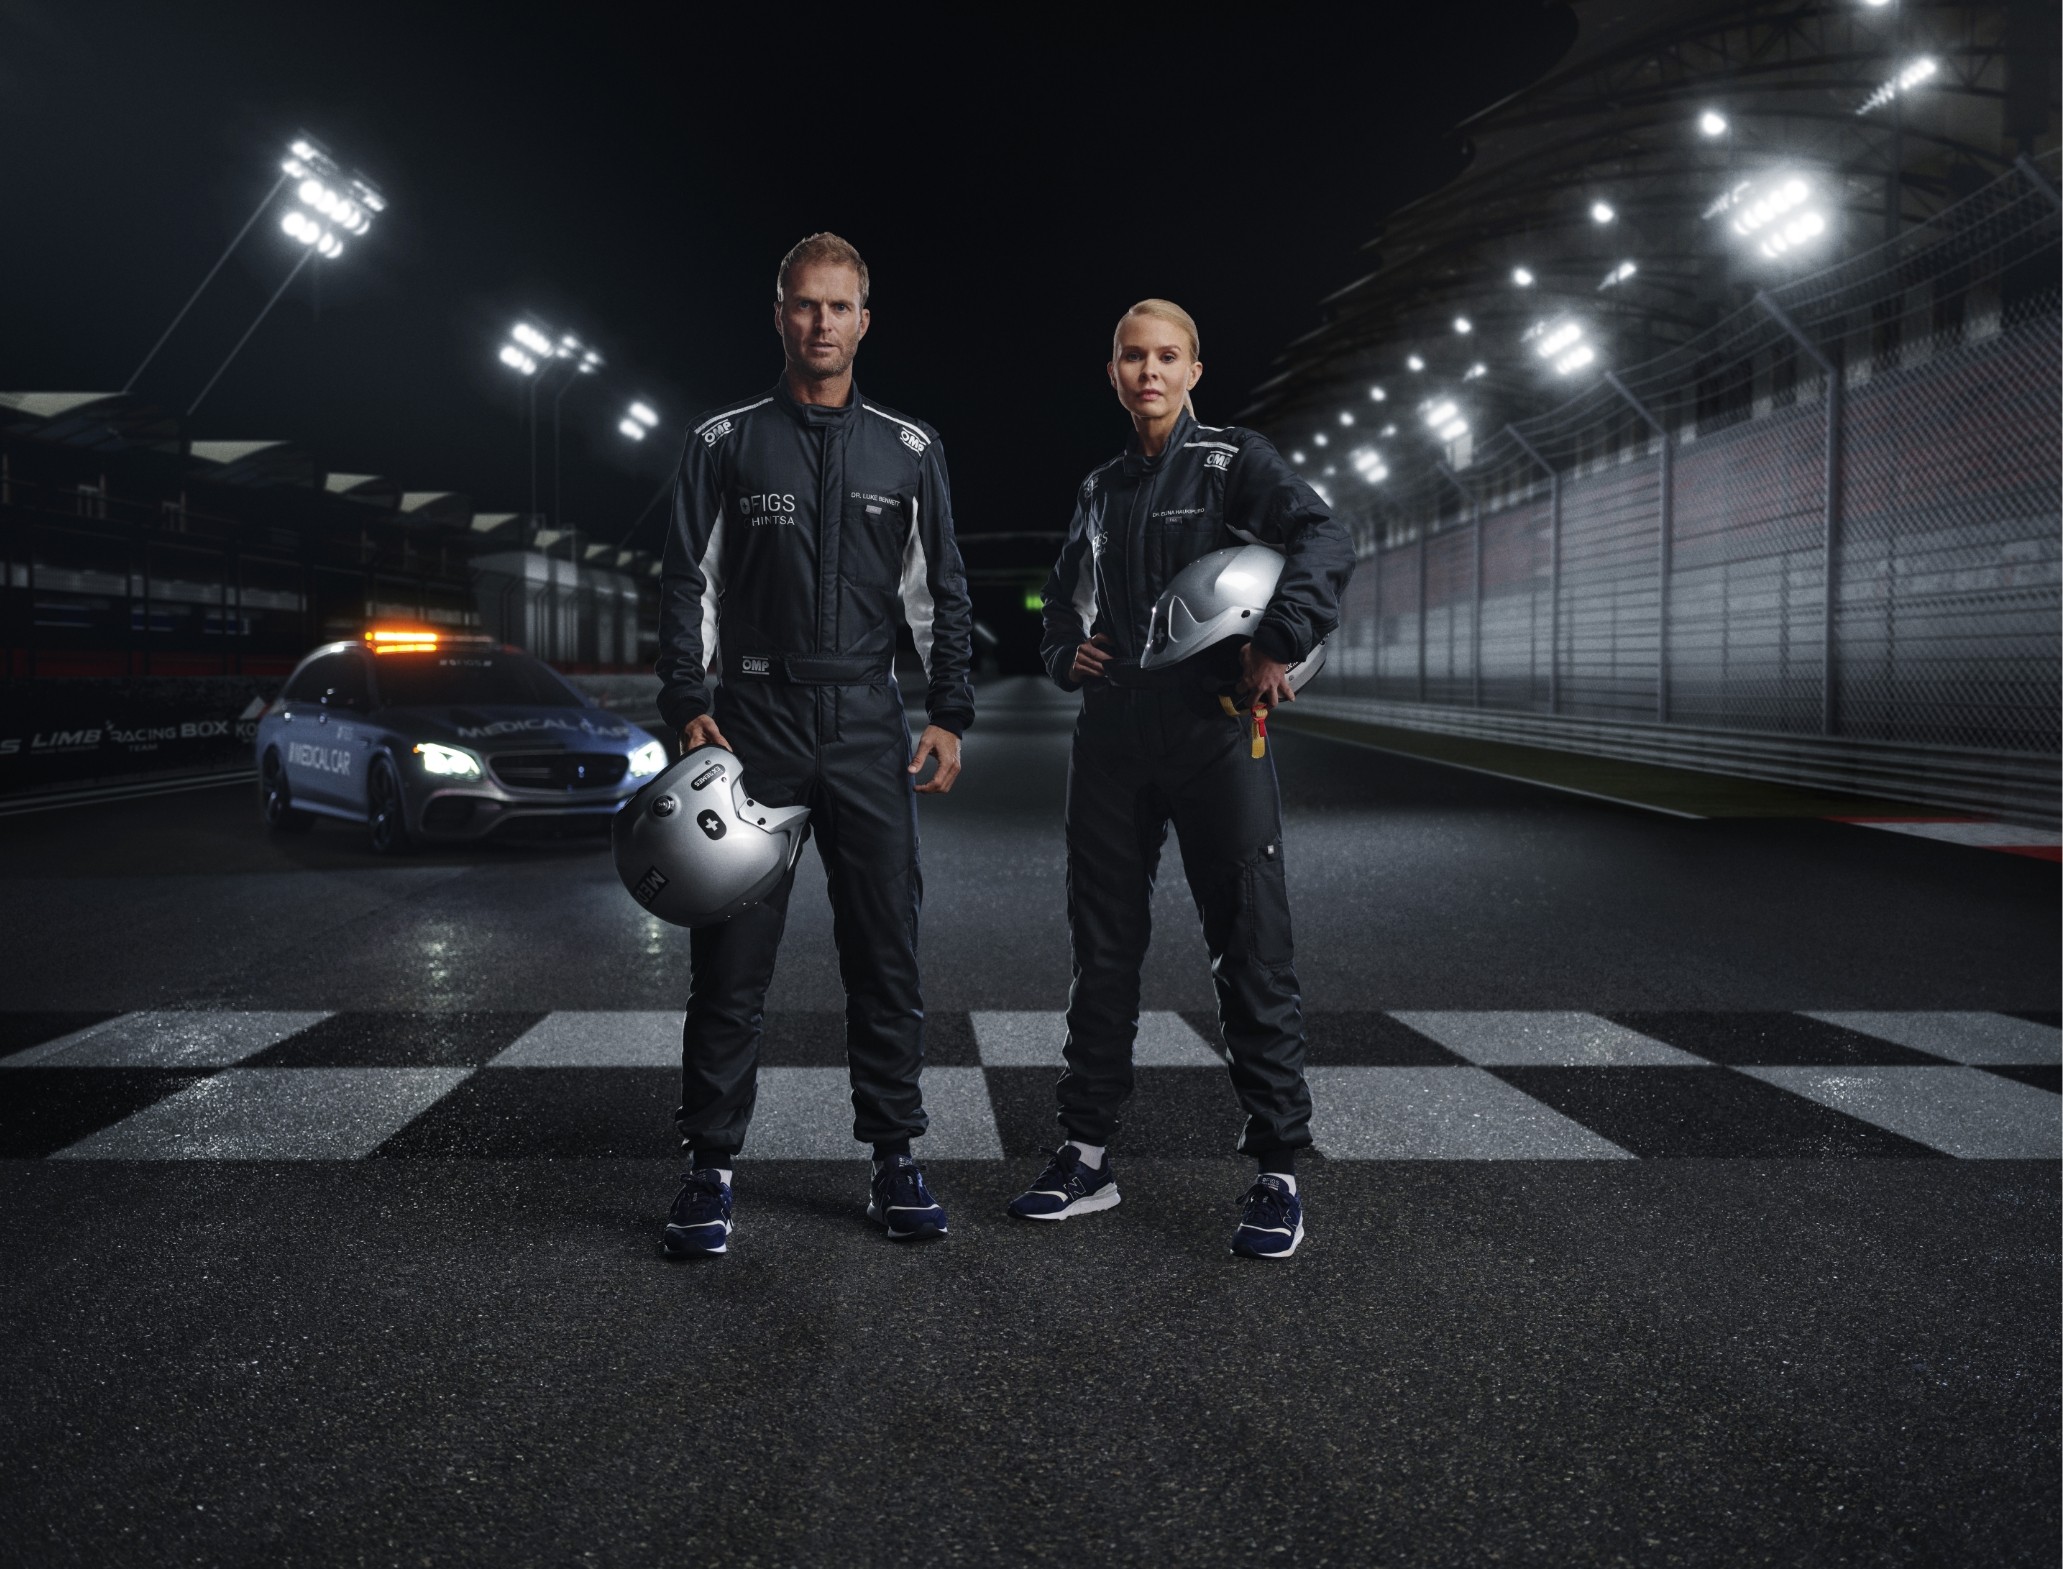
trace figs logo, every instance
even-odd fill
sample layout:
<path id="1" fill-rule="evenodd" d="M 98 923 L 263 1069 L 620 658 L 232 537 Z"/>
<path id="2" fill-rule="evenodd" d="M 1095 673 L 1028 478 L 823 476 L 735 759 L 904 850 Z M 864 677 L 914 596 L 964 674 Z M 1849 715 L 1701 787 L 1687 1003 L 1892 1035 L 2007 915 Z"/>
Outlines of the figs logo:
<path id="1" fill-rule="evenodd" d="M 721 816 L 713 810 L 704 809 L 696 818 L 697 824 L 709 839 L 713 841 L 723 838 L 726 832 L 726 826 Z"/>
<path id="2" fill-rule="evenodd" d="M 649 868 L 632 889 L 633 896 L 643 905 L 649 907 L 655 899 L 668 883 L 669 879 L 655 866 Z"/>

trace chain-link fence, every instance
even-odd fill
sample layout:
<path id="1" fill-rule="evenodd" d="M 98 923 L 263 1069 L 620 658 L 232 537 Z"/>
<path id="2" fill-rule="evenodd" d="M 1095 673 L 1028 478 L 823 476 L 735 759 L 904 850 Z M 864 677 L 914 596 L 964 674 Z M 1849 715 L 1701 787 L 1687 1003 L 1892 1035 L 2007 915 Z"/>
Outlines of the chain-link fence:
<path id="1" fill-rule="evenodd" d="M 2053 754 L 2059 743 L 2059 400 L 2058 213 L 2053 159 L 2017 169 L 1894 242 L 1757 299 L 1700 337 L 1656 360 L 1605 377 L 1554 412 L 1498 431 L 1411 479 L 1338 497 L 1362 553 L 1318 691 L 1438 705 L 1652 722 L 1732 731 Z"/>

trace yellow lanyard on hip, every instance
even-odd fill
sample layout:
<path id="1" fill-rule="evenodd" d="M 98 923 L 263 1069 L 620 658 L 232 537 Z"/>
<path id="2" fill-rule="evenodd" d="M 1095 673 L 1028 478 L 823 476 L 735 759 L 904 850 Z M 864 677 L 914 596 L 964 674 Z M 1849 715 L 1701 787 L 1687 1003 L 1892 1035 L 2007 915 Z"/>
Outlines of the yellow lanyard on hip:
<path id="1" fill-rule="evenodd" d="M 1265 705 L 1256 704 L 1249 710 L 1243 711 L 1236 707 L 1230 696 L 1220 694 L 1220 702 L 1223 710 L 1229 717 L 1240 718 L 1243 712 L 1247 715 L 1250 740 L 1250 756 L 1257 760 L 1266 756 L 1266 721 L 1268 710 Z"/>

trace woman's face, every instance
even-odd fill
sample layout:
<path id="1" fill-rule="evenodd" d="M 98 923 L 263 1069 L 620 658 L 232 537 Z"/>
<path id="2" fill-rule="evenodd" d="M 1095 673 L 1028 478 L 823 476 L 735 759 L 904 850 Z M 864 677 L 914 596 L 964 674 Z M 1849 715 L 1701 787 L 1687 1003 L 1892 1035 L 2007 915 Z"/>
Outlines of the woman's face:
<path id="1" fill-rule="evenodd" d="M 1124 408 L 1135 417 L 1150 419 L 1172 415 L 1183 406 L 1185 393 L 1196 385 L 1202 373 L 1201 362 L 1191 356 L 1188 335 L 1175 323 L 1151 315 L 1125 316 L 1117 332 L 1114 356 L 1106 370 Z"/>

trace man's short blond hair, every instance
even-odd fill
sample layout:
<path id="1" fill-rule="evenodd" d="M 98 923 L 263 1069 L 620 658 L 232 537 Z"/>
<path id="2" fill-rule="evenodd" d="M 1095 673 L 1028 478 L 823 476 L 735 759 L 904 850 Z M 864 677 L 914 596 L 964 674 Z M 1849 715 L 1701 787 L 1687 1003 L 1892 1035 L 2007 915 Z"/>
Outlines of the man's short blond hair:
<path id="1" fill-rule="evenodd" d="M 782 301 L 794 272 L 804 266 L 824 264 L 849 266 L 856 271 L 859 284 L 859 303 L 863 309 L 867 306 L 870 293 L 870 275 L 866 264 L 855 247 L 838 235 L 824 231 L 809 236 L 797 243 L 782 259 L 777 274 L 776 302 Z"/>

